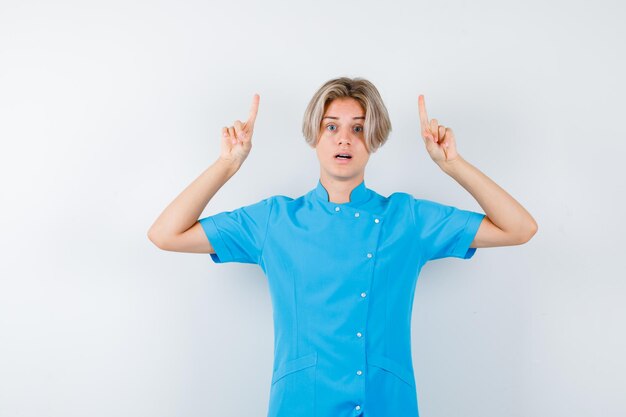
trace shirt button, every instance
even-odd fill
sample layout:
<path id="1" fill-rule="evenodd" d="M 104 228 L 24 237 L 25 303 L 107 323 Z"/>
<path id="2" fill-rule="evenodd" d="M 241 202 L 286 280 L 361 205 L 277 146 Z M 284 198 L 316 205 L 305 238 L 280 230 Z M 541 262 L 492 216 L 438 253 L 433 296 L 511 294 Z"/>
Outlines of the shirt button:
<path id="1" fill-rule="evenodd" d="M 379 223 L 379 219 L 377 218 L 373 221 L 375 221 L 375 223 Z"/>
<path id="2" fill-rule="evenodd" d="M 358 375 L 362 375 L 362 371 L 361 370 L 357 370 L 356 373 Z"/>
<path id="3" fill-rule="evenodd" d="M 372 253 L 368 253 L 367 256 L 368 258 L 372 258 L 373 254 L 372 256 Z"/>
<path id="4" fill-rule="evenodd" d="M 335 211 L 338 211 L 336 212 L 340 211 L 340 207 L 335 207 Z"/>
<path id="5" fill-rule="evenodd" d="M 356 217 L 359 217 L 360 215 L 361 214 L 357 212 L 353 215 Z"/>
<path id="6" fill-rule="evenodd" d="M 366 296 L 366 292 L 362 292 L 361 295 L 362 298 L 365 298 Z"/>
<path id="7" fill-rule="evenodd" d="M 361 332 L 357 332 L 356 335 L 357 337 L 361 337 L 362 335 L 362 333 Z"/>
<path id="8" fill-rule="evenodd" d="M 360 410 L 361 409 L 360 405 L 356 405 L 355 408 L 356 410 Z"/>

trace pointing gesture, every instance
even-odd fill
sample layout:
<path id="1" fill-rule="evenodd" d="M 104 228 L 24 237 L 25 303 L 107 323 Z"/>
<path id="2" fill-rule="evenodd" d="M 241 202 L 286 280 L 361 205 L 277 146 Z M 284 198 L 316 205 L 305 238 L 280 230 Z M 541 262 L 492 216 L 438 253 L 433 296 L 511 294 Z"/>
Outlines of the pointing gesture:
<path id="1" fill-rule="evenodd" d="M 424 140 L 427 150 L 433 161 L 439 165 L 453 160 L 459 156 L 456 149 L 456 141 L 452 129 L 439 125 L 437 119 L 433 119 L 429 120 L 427 114 L 423 95 L 419 95 L 418 102 L 421 130 L 421 134 Z"/>
<path id="2" fill-rule="evenodd" d="M 255 120 L 257 115 L 260 98 L 259 94 L 254 94 L 247 121 L 243 124 L 240 120 L 236 120 L 232 126 L 222 128 L 222 137 L 220 158 L 232 162 L 242 164 L 247 157 L 252 146 L 251 140 L 253 133 Z"/>

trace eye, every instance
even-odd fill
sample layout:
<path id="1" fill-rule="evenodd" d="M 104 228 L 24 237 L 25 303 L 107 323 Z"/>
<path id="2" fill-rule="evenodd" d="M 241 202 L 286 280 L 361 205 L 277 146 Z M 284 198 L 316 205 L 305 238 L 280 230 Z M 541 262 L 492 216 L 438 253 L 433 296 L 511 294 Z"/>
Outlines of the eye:
<path id="1" fill-rule="evenodd" d="M 328 127 L 326 128 L 330 130 L 329 128 L 332 127 L 337 127 L 334 125 L 330 124 L 325 127 Z M 337 129 L 333 129 L 333 130 L 330 131 L 333 131 Z"/>
<path id="2" fill-rule="evenodd" d="M 363 127 L 359 125 L 360 126 L 356 126 L 355 128 L 355 132 L 356 131 L 359 133 L 363 131 Z M 359 129 L 361 130 L 358 130 Z"/>

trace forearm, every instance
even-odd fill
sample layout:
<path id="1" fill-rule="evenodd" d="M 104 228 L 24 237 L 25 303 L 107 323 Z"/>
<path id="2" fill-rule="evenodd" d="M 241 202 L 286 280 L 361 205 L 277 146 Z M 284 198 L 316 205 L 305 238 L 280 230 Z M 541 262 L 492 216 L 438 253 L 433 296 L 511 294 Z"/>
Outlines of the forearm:
<path id="1" fill-rule="evenodd" d="M 474 197 L 492 223 L 508 234 L 519 236 L 531 236 L 537 228 L 537 224 L 528 211 L 503 189 L 478 169 L 458 155 L 453 161 L 442 164 L 441 169 L 454 179 Z"/>
<path id="2" fill-rule="evenodd" d="M 241 165 L 228 162 L 223 159 L 219 158 L 211 165 L 197 178 L 180 193 L 163 211 L 148 231 L 148 235 L 152 241 L 159 240 L 185 232 L 196 222 L 208 203 L 222 186 L 236 173 Z"/>

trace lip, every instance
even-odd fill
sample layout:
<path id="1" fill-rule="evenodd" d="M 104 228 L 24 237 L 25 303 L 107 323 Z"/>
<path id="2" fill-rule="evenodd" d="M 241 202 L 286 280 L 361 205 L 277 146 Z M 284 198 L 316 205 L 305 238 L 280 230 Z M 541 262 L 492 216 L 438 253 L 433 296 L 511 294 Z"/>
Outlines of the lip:
<path id="1" fill-rule="evenodd" d="M 335 156 L 341 154 L 349 155 L 350 157 L 354 157 L 354 156 L 351 152 L 347 151 L 340 151 L 334 154 L 336 155 L 333 156 L 337 157 Z"/>
<path id="2" fill-rule="evenodd" d="M 342 164 L 348 164 L 354 157 L 347 159 L 343 159 L 335 157 L 333 158 L 337 163 Z"/>
<path id="3" fill-rule="evenodd" d="M 354 155 L 350 152 L 346 150 L 341 150 L 336 153 L 335 154 L 333 157 L 339 164 L 346 164 L 351 161 L 354 157 Z M 350 155 L 350 158 L 346 159 L 339 158 L 336 156 L 340 154 Z"/>

